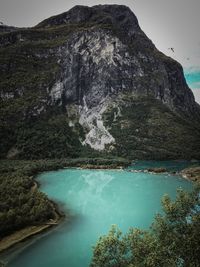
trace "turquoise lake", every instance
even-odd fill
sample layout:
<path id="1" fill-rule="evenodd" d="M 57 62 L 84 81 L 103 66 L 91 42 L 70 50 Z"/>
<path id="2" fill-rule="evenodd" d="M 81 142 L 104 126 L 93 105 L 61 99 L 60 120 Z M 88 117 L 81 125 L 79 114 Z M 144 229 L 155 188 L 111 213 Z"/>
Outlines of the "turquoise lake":
<path id="1" fill-rule="evenodd" d="M 19 249 L 9 255 L 9 267 L 85 267 L 89 266 L 92 253 L 92 247 L 96 242 L 99 236 L 107 233 L 112 224 L 117 224 L 123 232 L 127 231 L 130 227 L 148 228 L 152 222 L 156 213 L 161 212 L 160 198 L 167 192 L 172 198 L 175 198 L 177 188 L 182 188 L 189 191 L 192 187 L 191 183 L 178 176 L 166 174 L 156 175 L 143 172 L 130 172 L 131 169 L 137 169 L 149 163 L 141 162 L 123 171 L 111 170 L 89 170 L 67 169 L 40 174 L 37 179 L 41 185 L 40 189 L 47 194 L 50 198 L 59 203 L 61 207 L 65 212 L 70 214 L 70 219 L 67 219 L 51 231 L 35 238 Z M 178 163 L 169 163 L 165 164 L 174 171 L 176 168 L 180 167 Z M 153 163 L 158 166 L 159 164 Z"/>

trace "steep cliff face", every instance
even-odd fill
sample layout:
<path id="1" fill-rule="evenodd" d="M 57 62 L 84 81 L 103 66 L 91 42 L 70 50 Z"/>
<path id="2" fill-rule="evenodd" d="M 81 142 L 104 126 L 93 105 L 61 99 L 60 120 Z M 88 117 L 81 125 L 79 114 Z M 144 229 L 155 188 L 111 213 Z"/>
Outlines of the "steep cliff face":
<path id="1" fill-rule="evenodd" d="M 72 152 L 76 156 L 88 147 L 98 151 L 137 158 L 196 157 L 200 155 L 199 139 L 200 109 L 186 83 L 181 65 L 158 51 L 153 44 L 140 29 L 137 19 L 130 9 L 124 6 L 112 5 L 102 5 L 93 7 L 77 6 L 63 14 L 47 19 L 33 28 L 17 30 L 10 33 L 4 33 L 0 34 L 2 76 L 0 85 L 2 106 L 1 116 L 3 133 L 1 138 L 8 138 L 3 147 L 3 155 L 9 154 L 22 157 L 34 154 L 38 147 L 42 148 L 44 141 L 39 145 L 32 135 L 38 136 L 38 131 L 36 125 L 40 124 L 40 136 L 47 136 L 43 132 L 45 128 L 50 129 L 50 143 L 59 143 L 59 149 L 54 149 L 50 155 L 40 152 L 35 153 L 36 157 L 42 153 L 42 157 L 61 156 L 70 156 Z M 185 153 L 182 145 L 185 141 L 189 147 Z M 28 142 L 30 138 L 34 148 L 32 153 Z M 52 130 L 52 119 L 55 125 Z M 34 129 L 32 134 L 29 129 Z"/>

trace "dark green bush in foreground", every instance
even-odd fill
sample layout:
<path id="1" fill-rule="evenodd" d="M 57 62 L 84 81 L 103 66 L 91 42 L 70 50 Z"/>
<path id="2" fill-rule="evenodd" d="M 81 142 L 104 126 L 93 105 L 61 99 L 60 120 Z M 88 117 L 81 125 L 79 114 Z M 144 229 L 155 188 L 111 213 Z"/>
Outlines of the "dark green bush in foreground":
<path id="1" fill-rule="evenodd" d="M 157 215 L 154 222 L 149 230 L 130 229 L 124 236 L 116 226 L 113 226 L 107 236 L 100 237 L 94 249 L 91 267 L 176 267 L 196 267 L 200 266 L 200 194 L 200 186 L 191 193 L 187 193 L 181 190 L 178 191 L 178 195 L 176 201 L 173 202 L 167 195 L 163 197 L 162 202 L 164 214 L 162 215 Z"/>

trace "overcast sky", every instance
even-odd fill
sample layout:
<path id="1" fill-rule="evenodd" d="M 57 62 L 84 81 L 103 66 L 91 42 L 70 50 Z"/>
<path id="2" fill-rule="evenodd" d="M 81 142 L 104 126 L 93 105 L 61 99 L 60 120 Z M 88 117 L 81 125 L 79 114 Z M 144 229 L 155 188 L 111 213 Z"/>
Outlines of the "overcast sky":
<path id="1" fill-rule="evenodd" d="M 191 71 L 191 76 L 194 71 L 199 78 L 195 83 L 190 84 L 197 100 L 200 104 L 200 36 L 199 32 L 200 24 L 200 0 L 131 0 L 102 1 L 94 0 L 81 1 L 63 0 L 0 0 L 0 21 L 8 25 L 12 25 L 21 27 L 26 26 L 34 26 L 46 18 L 66 11 L 75 5 L 86 5 L 90 6 L 98 4 L 121 4 L 129 6 L 138 18 L 141 28 L 153 42 L 159 50 L 179 61 L 183 66 L 186 72 Z M 168 48 L 174 47 L 174 52 Z"/>

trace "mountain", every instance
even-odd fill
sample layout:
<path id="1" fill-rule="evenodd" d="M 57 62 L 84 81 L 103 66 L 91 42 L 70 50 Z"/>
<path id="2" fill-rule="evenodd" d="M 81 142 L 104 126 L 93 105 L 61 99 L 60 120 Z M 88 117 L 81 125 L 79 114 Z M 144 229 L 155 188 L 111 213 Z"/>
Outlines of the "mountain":
<path id="1" fill-rule="evenodd" d="M 200 154 L 200 106 L 195 102 L 194 97 L 185 80 L 182 67 L 179 63 L 161 53 L 140 28 L 137 18 L 128 7 L 119 5 L 100 5 L 92 7 L 76 6 L 67 12 L 47 19 L 32 28 L 22 28 L 0 33 L 0 65 L 1 69 L 0 86 L 0 99 L 1 103 L 0 120 L 0 147 L 1 157 L 16 158 L 49 158 L 89 156 L 98 155 L 122 156 L 134 159 L 199 158 Z"/>
<path id="2" fill-rule="evenodd" d="M 5 32 L 9 32 L 17 30 L 19 30 L 19 28 L 11 26 L 9 26 L 0 21 L 0 33 Z"/>

